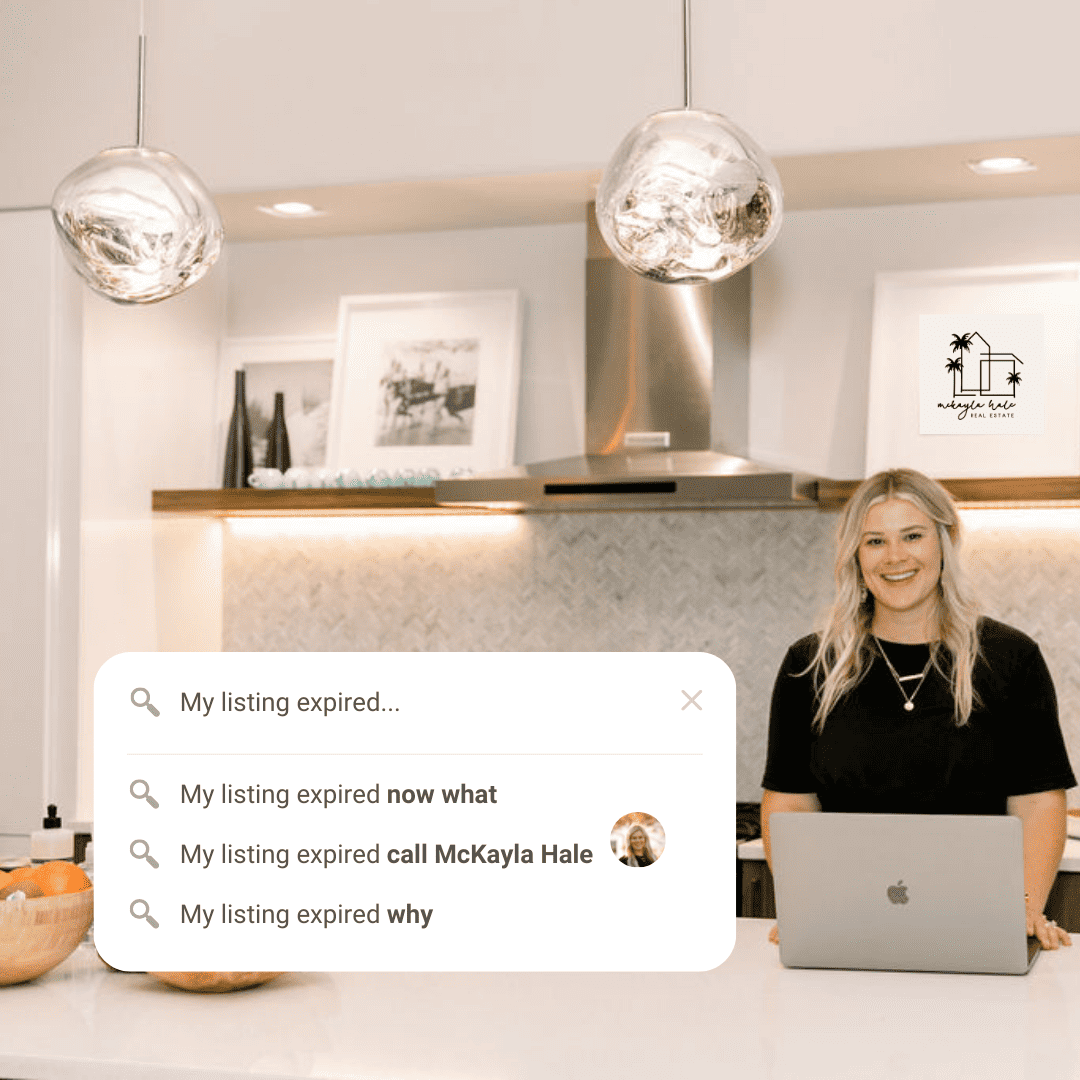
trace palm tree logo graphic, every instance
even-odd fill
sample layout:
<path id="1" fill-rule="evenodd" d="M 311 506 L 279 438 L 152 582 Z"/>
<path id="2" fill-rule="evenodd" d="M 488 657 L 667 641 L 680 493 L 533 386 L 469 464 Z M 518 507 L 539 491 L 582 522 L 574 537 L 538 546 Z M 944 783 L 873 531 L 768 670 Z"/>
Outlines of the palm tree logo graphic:
<path id="1" fill-rule="evenodd" d="M 1015 365 L 1024 363 L 1014 352 L 995 352 L 980 333 L 974 332 L 952 335 L 950 350 L 955 354 L 947 359 L 945 369 L 953 378 L 953 397 L 987 396 L 1016 397 L 1016 386 L 1023 380 Z M 964 353 L 970 351 L 976 338 L 986 348 L 978 351 L 977 383 L 964 364 Z M 1009 365 L 1009 372 L 1005 372 L 1004 365 Z M 970 373 L 965 380 L 965 369 Z"/>
<path id="2" fill-rule="evenodd" d="M 963 353 L 971 349 L 971 340 L 973 335 L 969 333 L 963 334 L 953 334 L 952 341 L 950 345 L 951 350 L 959 355 L 951 358 L 946 364 L 946 370 L 953 375 L 953 397 L 959 396 L 956 377 L 960 373 L 962 384 L 963 361 Z"/>

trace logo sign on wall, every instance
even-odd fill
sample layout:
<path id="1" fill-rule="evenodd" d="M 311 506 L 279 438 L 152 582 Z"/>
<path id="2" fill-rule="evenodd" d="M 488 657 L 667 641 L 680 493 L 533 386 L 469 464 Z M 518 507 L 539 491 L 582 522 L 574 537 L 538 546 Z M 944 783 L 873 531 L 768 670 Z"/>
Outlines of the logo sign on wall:
<path id="1" fill-rule="evenodd" d="M 920 434 L 1002 435 L 1042 435 L 1045 428 L 1045 334 L 1042 314 L 962 314 L 958 315 L 921 315 L 919 319 L 920 339 L 920 378 L 919 382 Z"/>

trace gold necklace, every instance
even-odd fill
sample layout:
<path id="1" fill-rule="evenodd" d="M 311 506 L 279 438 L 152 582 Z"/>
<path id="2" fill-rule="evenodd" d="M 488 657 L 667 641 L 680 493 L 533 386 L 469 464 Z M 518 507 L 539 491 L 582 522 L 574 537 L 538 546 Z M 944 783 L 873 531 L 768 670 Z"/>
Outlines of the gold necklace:
<path id="1" fill-rule="evenodd" d="M 905 689 L 901 678 L 886 653 L 876 635 L 872 635 L 879 651 L 895 681 L 904 699 L 903 710 L 910 712 L 914 710 L 914 699 L 922 685 L 933 663 L 932 653 L 924 668 L 912 693 L 908 695 Z"/>

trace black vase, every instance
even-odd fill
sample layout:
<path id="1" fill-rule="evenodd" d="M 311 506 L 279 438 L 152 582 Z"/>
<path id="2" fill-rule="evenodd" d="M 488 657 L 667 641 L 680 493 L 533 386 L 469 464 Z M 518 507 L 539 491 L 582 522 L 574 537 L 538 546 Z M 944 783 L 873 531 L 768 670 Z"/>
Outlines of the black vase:
<path id="1" fill-rule="evenodd" d="M 265 467 L 279 469 L 283 474 L 291 467 L 291 456 L 288 435 L 285 421 L 284 402 L 284 392 L 276 392 L 273 417 L 268 428 Z"/>
<path id="2" fill-rule="evenodd" d="M 235 374 L 235 400 L 226 443 L 223 484 L 224 489 L 250 487 L 248 478 L 253 469 L 251 435 L 245 396 L 245 372 L 239 369 Z"/>

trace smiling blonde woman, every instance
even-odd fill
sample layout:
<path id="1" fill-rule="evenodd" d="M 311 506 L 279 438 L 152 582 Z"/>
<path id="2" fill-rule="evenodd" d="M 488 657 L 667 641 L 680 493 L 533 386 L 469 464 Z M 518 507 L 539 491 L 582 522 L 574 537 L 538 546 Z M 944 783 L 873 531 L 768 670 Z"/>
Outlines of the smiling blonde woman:
<path id="1" fill-rule="evenodd" d="M 647 833 L 641 825 L 633 825 L 626 835 L 626 854 L 618 860 L 625 865 L 636 866 L 648 866 L 655 862 L 657 857 L 653 852 Z"/>
<path id="2" fill-rule="evenodd" d="M 961 524 L 948 493 L 938 483 L 911 469 L 879 473 L 861 484 L 847 504 L 837 532 L 836 597 L 822 632 L 801 639 L 789 649 L 774 685 L 762 806 L 762 830 L 769 858 L 768 816 L 775 810 L 904 813 L 1011 814 L 1022 818 L 1029 933 L 1036 933 L 1046 948 L 1069 943 L 1068 935 L 1042 915 L 1064 846 L 1066 831 L 1065 789 L 1076 785 L 1059 726 L 1054 685 L 1037 644 L 1020 631 L 980 614 L 960 567 Z"/>

